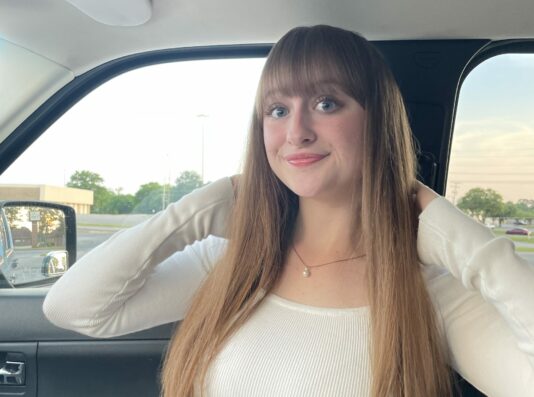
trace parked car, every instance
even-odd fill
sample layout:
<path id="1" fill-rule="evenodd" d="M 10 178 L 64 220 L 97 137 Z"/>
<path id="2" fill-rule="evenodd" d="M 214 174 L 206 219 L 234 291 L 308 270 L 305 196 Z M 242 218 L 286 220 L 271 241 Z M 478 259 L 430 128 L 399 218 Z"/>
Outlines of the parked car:
<path id="1" fill-rule="evenodd" d="M 5 173 L 26 155 L 31 157 L 27 167 L 20 167 L 30 179 L 54 158 L 65 160 L 49 174 L 63 187 L 76 157 L 91 153 L 90 166 L 102 172 L 107 161 L 126 178 L 135 173 L 123 160 L 133 149 L 135 139 L 141 142 L 143 151 L 135 154 L 135 164 L 141 167 L 139 172 L 158 169 L 162 188 L 169 184 L 169 160 L 172 156 L 182 158 L 198 150 L 197 162 L 204 168 L 204 139 L 213 141 L 216 149 L 205 157 L 229 150 L 224 144 L 234 129 L 246 129 L 246 125 L 223 129 L 220 124 L 212 127 L 219 134 L 204 133 L 206 118 L 197 111 L 190 114 L 180 114 L 185 105 L 209 101 L 213 98 L 207 79 L 212 76 L 231 85 L 223 90 L 229 93 L 242 78 L 229 79 L 222 67 L 204 73 L 198 81 L 184 73 L 198 95 L 184 98 L 182 87 L 173 87 L 169 96 L 156 95 L 148 84 L 130 83 L 122 85 L 124 100 L 133 99 L 131 106 L 121 113 L 117 110 L 120 100 L 100 96 L 94 101 L 104 103 L 105 111 L 74 122 L 68 113 L 117 77 L 149 66 L 187 61 L 264 58 L 275 41 L 292 26 L 326 23 L 358 31 L 375 43 L 393 70 L 406 102 L 414 134 L 420 147 L 419 162 L 421 180 L 443 195 L 445 189 L 459 90 L 470 71 L 489 58 L 506 53 L 534 53 L 534 2 L 515 0 L 488 3 L 483 0 L 460 2 L 332 0 L 325 2 L 236 0 L 230 1 L 202 0 L 190 2 L 137 0 L 121 1 L 64 0 L 38 1 L 0 1 L 0 184 Z M 5 370 L 25 368 L 0 385 L 0 395 L 35 397 L 75 396 L 80 397 L 159 397 L 158 375 L 162 356 L 177 324 L 169 324 L 108 340 L 97 340 L 55 327 L 44 318 L 41 308 L 48 289 L 24 289 L 3 291 L 0 297 L 0 357 L 11 363 Z M 173 114 L 192 121 L 185 132 L 188 137 L 202 136 L 202 151 L 160 140 L 157 134 L 161 129 L 177 135 L 176 125 L 171 123 L 163 127 L 158 121 L 170 116 L 156 112 L 144 121 L 142 133 L 134 134 L 123 125 L 136 113 L 155 100 L 161 100 L 161 107 L 171 106 Z M 54 276 L 66 270 L 63 258 L 51 258 L 39 272 Z M 253 104 L 231 104 L 222 114 L 232 120 L 238 112 L 250 113 Z M 468 382 L 461 380 L 464 397 L 482 396 Z M 63 121 L 68 127 L 64 135 L 50 133 L 50 127 Z M 54 138 L 58 141 L 45 152 L 34 149 L 42 142 Z M 94 190 L 103 196 L 117 193 L 108 191 L 95 179 Z M 92 235 L 79 233 L 78 247 L 101 232 L 96 230 Z M 78 203 L 80 211 L 85 211 L 93 198 L 85 198 Z M 158 206 L 168 202 L 165 191 L 156 201 Z M 88 122 L 97 120 L 101 125 L 86 129 Z M 50 192 L 32 185 L 27 191 Z M 12 244 L 2 248 L 5 259 Z M 99 130 L 104 130 L 104 138 L 94 138 Z M 95 152 L 88 150 L 89 144 L 97 144 Z M 148 154 L 154 154 L 157 159 L 148 161 Z M 465 147 L 466 156 L 471 156 L 470 147 Z M 455 335 L 466 339 L 477 335 Z M 198 62 L 193 69 L 201 70 Z"/>
<path id="2" fill-rule="evenodd" d="M 529 236 L 531 233 L 532 232 L 527 229 L 523 228 L 512 228 L 514 229 L 509 229 L 504 233 L 511 235 L 522 235 Z"/>

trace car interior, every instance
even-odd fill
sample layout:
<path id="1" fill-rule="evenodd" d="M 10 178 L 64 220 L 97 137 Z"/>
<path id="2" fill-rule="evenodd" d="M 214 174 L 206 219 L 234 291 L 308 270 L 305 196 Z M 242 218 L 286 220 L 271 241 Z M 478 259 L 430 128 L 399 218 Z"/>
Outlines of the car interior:
<path id="1" fill-rule="evenodd" d="M 335 0 L 324 2 L 274 0 L 270 2 L 236 0 L 181 2 L 157 0 L 111 0 L 104 2 L 85 0 L 3 0 L 0 5 L 0 185 L 4 183 L 2 174 L 76 104 L 100 86 L 120 75 L 149 65 L 212 59 L 264 58 L 281 35 L 294 26 L 328 24 L 357 31 L 378 47 L 393 71 L 406 102 L 413 134 L 419 146 L 420 179 L 440 194 L 445 194 L 459 93 L 465 79 L 473 69 L 490 58 L 504 54 L 528 54 L 534 52 L 534 2 L 518 0 L 490 4 L 482 0 L 441 2 L 418 0 L 387 1 Z M 50 284 L 13 288 L 4 283 L 0 291 L 0 369 L 0 394 L 4 396 L 52 397 L 63 396 L 159 396 L 159 372 L 163 355 L 177 323 L 105 340 L 94 339 L 58 328 L 47 321 L 40 309 Z M 457 374 L 462 394 L 467 397 L 486 395 Z M 72 147 L 64 146 L 54 156 L 71 151 Z"/>

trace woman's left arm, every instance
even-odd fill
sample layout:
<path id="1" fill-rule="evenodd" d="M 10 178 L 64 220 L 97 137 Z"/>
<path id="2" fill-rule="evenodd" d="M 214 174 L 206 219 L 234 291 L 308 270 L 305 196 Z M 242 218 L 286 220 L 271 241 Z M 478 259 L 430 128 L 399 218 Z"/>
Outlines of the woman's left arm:
<path id="1" fill-rule="evenodd" d="M 417 201 L 421 210 L 417 242 L 419 258 L 424 265 L 423 270 L 431 296 L 443 321 L 443 328 L 451 356 L 451 364 L 465 379 L 490 396 L 534 396 L 534 267 L 516 253 L 513 242 L 504 237 L 496 238 L 486 227 L 467 216 L 444 198 L 438 195 L 426 186 L 421 185 L 417 195 Z"/>

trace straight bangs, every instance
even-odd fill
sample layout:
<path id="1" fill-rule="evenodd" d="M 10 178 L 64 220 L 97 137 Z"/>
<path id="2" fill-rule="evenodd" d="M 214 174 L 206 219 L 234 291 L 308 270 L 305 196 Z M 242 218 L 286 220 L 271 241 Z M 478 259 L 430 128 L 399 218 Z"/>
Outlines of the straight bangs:
<path id="1" fill-rule="evenodd" d="M 319 26 L 313 28 L 301 27 L 293 29 L 274 46 L 270 53 L 263 70 L 256 99 L 256 112 L 262 121 L 269 98 L 276 95 L 291 96 L 310 96 L 338 89 L 352 97 L 364 107 L 367 89 L 364 85 L 367 77 L 366 72 L 360 65 L 361 51 L 357 42 L 362 39 L 354 33 L 328 27 L 323 28 Z"/>

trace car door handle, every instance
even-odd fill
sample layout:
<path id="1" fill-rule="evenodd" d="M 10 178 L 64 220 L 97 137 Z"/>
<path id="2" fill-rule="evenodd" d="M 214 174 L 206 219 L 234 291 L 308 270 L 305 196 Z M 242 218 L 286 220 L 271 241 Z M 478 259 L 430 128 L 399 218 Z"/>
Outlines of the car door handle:
<path id="1" fill-rule="evenodd" d="M 4 366 L 0 370 L 0 385 L 24 385 L 25 381 L 25 363 L 21 362 L 10 361 L 6 361 Z"/>

